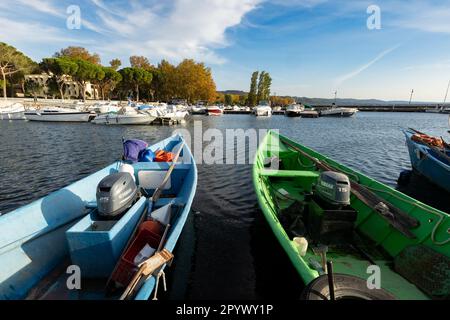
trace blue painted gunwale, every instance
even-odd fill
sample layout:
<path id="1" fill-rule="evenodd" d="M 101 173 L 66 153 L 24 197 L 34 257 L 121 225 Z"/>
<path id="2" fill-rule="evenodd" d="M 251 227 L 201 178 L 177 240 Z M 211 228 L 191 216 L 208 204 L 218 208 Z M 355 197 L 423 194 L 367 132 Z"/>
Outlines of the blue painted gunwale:
<path id="1" fill-rule="evenodd" d="M 438 186 L 450 193 L 450 164 L 445 159 L 441 159 L 434 151 L 425 145 L 415 142 L 411 138 L 415 132 L 408 130 L 403 130 L 405 135 L 412 168 Z"/>
<path id="2" fill-rule="evenodd" d="M 120 162 L 116 162 L 101 170 L 31 203 L 0 217 L 0 300 L 14 300 L 26 298 L 30 290 L 35 286 L 49 273 L 70 256 L 65 232 L 90 212 L 89 206 L 96 202 L 96 188 L 101 179 L 112 173 L 116 172 Z M 189 147 L 185 145 L 180 159 L 172 175 L 172 186 L 177 189 L 177 196 L 173 201 L 184 204 L 184 208 L 169 233 L 165 247 L 170 251 L 174 249 L 190 211 L 197 184 L 197 168 Z M 183 141 L 181 136 L 177 135 L 166 139 L 150 147 L 154 152 L 158 149 L 173 150 Z M 137 293 L 136 299 L 149 299 L 155 285 L 155 279 L 151 276 Z M 135 165 L 135 170 L 167 170 L 171 163 L 158 164 L 154 163 L 139 163 Z M 182 170 L 185 174 L 179 177 L 175 178 Z M 156 202 L 155 208 L 164 204 Z M 170 193 L 176 189 L 165 191 Z"/>

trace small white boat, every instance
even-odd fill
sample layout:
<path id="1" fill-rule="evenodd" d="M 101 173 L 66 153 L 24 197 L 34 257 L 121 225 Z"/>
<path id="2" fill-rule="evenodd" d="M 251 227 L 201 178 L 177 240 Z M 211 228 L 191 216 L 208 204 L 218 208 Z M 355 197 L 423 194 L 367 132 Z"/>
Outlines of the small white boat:
<path id="1" fill-rule="evenodd" d="M 100 102 L 88 107 L 89 112 L 90 111 L 92 111 L 99 114 L 102 114 L 114 112 L 118 112 L 120 109 L 118 102 Z"/>
<path id="2" fill-rule="evenodd" d="M 323 110 L 319 113 L 322 117 L 326 116 L 333 117 L 351 117 L 355 115 L 358 111 L 359 110 L 355 108 L 337 107 L 333 106 L 331 109 Z"/>
<path id="3" fill-rule="evenodd" d="M 176 105 L 168 105 L 166 109 L 167 112 L 161 117 L 165 120 L 172 120 L 181 123 L 185 122 L 188 118 L 189 116 L 189 112 L 184 110 L 178 106 Z"/>
<path id="4" fill-rule="evenodd" d="M 303 105 L 297 104 L 292 104 L 288 106 L 287 107 L 285 113 L 286 116 L 289 117 L 300 117 L 305 108 Z"/>
<path id="5" fill-rule="evenodd" d="M 0 110 L 0 120 L 26 120 L 24 113 L 25 113 L 25 109 L 23 105 L 20 103 L 15 103 L 13 104 L 5 107 L 1 107 Z"/>
<path id="6" fill-rule="evenodd" d="M 221 116 L 223 113 L 223 109 L 222 109 L 217 106 L 211 106 L 207 108 L 207 114 L 210 116 Z"/>
<path id="7" fill-rule="evenodd" d="M 88 122 L 92 120 L 95 116 L 95 114 L 91 112 L 74 111 L 69 109 L 57 108 L 47 108 L 49 109 L 35 110 L 30 110 L 24 113 L 27 120 L 31 121 L 52 122 Z"/>
<path id="8" fill-rule="evenodd" d="M 239 106 L 235 105 L 232 107 L 233 112 L 234 111 L 240 111 L 241 108 Z"/>
<path id="9" fill-rule="evenodd" d="M 254 108 L 254 114 L 257 116 L 264 116 L 271 117 L 273 112 L 271 107 L 270 106 L 269 102 L 265 101 L 261 101 L 259 105 Z"/>
<path id="10" fill-rule="evenodd" d="M 200 115 L 207 114 L 207 102 L 205 101 L 200 101 L 195 105 L 191 106 L 190 109 L 191 114 L 196 115 Z"/>
<path id="11" fill-rule="evenodd" d="M 156 118 L 151 116 L 148 114 L 140 113 L 133 108 L 128 106 L 123 108 L 119 112 L 115 113 L 100 114 L 91 121 L 95 124 L 120 125 L 147 125 L 154 121 Z"/>

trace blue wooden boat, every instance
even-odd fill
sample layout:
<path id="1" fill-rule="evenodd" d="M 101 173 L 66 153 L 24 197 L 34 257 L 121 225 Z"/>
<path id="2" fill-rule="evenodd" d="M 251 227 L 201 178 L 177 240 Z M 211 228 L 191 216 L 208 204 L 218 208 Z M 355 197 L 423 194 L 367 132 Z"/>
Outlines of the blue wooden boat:
<path id="1" fill-rule="evenodd" d="M 148 148 L 154 152 L 158 150 L 173 151 L 177 148 L 181 151 L 167 184 L 157 202 L 148 198 L 157 188 L 153 177 L 165 175 L 173 163 L 162 162 L 139 162 L 132 164 L 134 172 L 136 184 L 146 196 L 139 197 L 128 211 L 116 222 L 106 222 L 94 231 L 93 220 L 95 216 L 97 186 L 102 179 L 118 171 L 122 161 L 116 162 L 70 185 L 0 217 L 0 299 L 7 300 L 30 299 L 73 299 L 78 300 L 97 299 L 106 299 L 105 286 L 107 277 L 112 271 L 138 225 L 141 217 L 171 205 L 177 206 L 177 214 L 172 216 L 163 247 L 172 253 L 177 242 L 190 211 L 197 184 L 197 168 L 191 152 L 180 135 L 175 135 Z M 147 277 L 135 292 L 134 299 L 147 300 L 155 289 L 155 276 Z M 84 264 L 81 268 L 81 289 L 69 289 L 67 285 L 68 278 L 74 274 L 70 266 Z M 120 293 L 107 298 L 118 299 Z"/>
<path id="2" fill-rule="evenodd" d="M 449 192 L 450 192 L 450 150 L 447 148 L 439 149 L 417 141 L 412 138 L 417 133 L 421 134 L 421 133 L 412 129 L 404 130 L 406 141 L 410 157 L 411 165 L 414 171 L 427 178 L 433 183 Z"/>

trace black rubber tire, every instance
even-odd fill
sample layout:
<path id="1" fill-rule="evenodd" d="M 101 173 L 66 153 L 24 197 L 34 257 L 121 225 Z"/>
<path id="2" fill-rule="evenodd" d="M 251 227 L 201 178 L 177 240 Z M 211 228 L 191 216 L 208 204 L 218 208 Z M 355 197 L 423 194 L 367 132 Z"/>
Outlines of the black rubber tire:
<path id="1" fill-rule="evenodd" d="M 363 300 L 395 300 L 394 296 L 385 290 L 381 289 L 368 289 L 366 280 L 357 277 L 341 274 L 334 274 L 335 299 L 338 300 L 348 299 Z M 306 287 L 302 293 L 301 298 L 303 300 L 330 300 L 330 294 L 327 274 L 317 278 Z"/>

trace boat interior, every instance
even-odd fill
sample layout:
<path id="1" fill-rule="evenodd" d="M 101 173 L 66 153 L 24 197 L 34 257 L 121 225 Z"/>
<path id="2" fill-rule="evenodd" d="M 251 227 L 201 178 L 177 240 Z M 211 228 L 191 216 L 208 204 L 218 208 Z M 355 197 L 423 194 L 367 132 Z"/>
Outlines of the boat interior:
<path id="1" fill-rule="evenodd" d="M 381 284 L 383 289 L 402 299 L 450 298 L 450 220 L 449 215 L 420 203 L 384 185 L 294 142 L 273 133 L 268 135 L 264 150 L 260 154 L 260 178 L 263 194 L 275 219 L 284 229 L 284 236 L 290 241 L 297 237 L 305 237 L 309 245 L 305 256 L 300 256 L 294 244 L 291 249 L 296 251 L 296 257 L 309 267 L 312 274 L 326 274 L 326 264 L 322 263 L 324 255 L 333 262 L 335 273 L 354 275 L 364 279 L 368 279 L 370 266 L 375 265 L 380 266 Z M 318 179 L 323 169 L 318 165 L 317 161 L 349 176 L 352 188 L 357 183 L 387 203 L 392 203 L 413 222 L 405 231 L 402 226 L 403 215 L 396 215 L 393 220 L 386 219 L 382 210 L 369 206 L 352 192 L 349 205 L 331 205 L 316 193 Z"/>
<path id="2" fill-rule="evenodd" d="M 139 191 L 127 210 L 114 218 L 99 216 L 97 207 L 96 190 L 100 180 L 109 175 L 117 172 L 121 161 L 112 165 L 7 215 L 1 217 L 0 224 L 0 262 L 2 266 L 0 273 L 0 298 L 8 300 L 13 299 L 43 299 L 60 300 L 118 299 L 127 284 L 110 281 L 113 273 L 119 278 L 126 273 L 128 277 L 138 269 L 133 265 L 123 269 L 125 248 L 133 241 L 132 237 L 142 221 L 157 221 L 165 228 L 164 237 L 154 237 L 152 247 L 163 247 L 172 252 L 188 214 L 187 203 L 192 200 L 192 189 L 196 181 L 195 168 L 190 151 L 179 139 L 163 142 L 152 147 L 153 151 L 160 149 L 175 152 L 182 148 L 177 162 L 157 201 L 152 201 L 152 196 L 163 180 L 172 164 L 171 162 L 140 162 L 133 164 L 135 179 Z M 135 299 L 148 299 L 155 285 L 155 277 L 150 276 L 141 281 Z M 77 277 L 77 274 L 81 275 L 81 283 Z"/>

